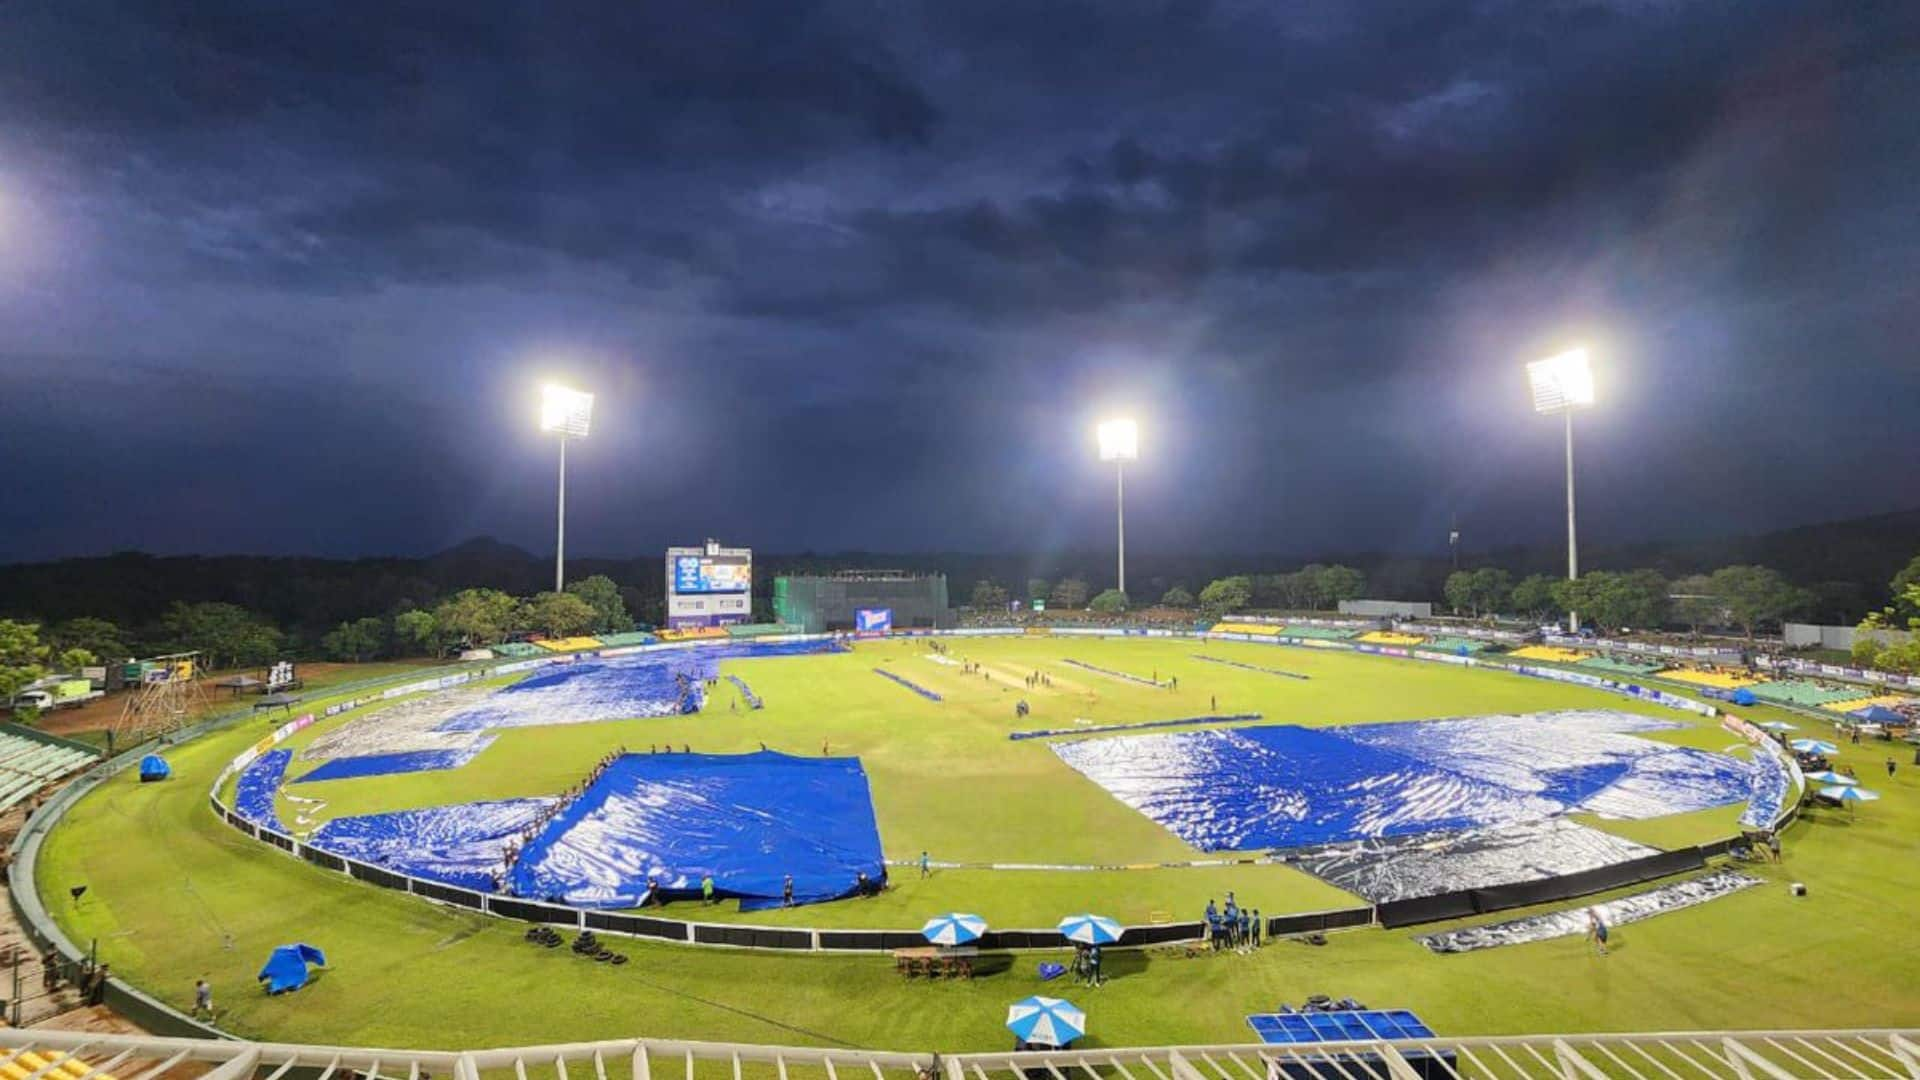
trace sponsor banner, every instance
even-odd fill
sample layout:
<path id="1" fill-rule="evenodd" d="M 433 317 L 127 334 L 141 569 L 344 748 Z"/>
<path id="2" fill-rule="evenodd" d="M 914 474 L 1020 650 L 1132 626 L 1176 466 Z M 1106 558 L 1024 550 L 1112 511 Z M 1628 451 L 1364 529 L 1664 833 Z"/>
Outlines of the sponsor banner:
<path id="1" fill-rule="evenodd" d="M 1473 658 L 1450 653 L 1443 653 L 1421 650 L 1417 650 L 1410 653 L 1412 659 L 1449 664 L 1465 667 L 1472 667 L 1479 666 Z"/>
<path id="2" fill-rule="evenodd" d="M 1537 667 L 1529 665 L 1513 665 L 1509 669 L 1524 675 L 1601 689 L 1647 700 L 1670 707 L 1711 717 L 1718 716 L 1720 712 L 1715 706 L 1661 690 L 1571 670 Z"/>
<path id="3" fill-rule="evenodd" d="M 1899 688 L 1920 689 L 1920 676 L 1906 676 L 1895 673 L 1880 672 L 1788 658 L 1775 658 L 1762 656 L 1756 659 L 1759 665 L 1770 669 L 1854 681 L 1867 682 Z"/>
<path id="4" fill-rule="evenodd" d="M 1302 638 L 1282 637 L 1275 640 L 1288 644 L 1302 646 L 1309 648 L 1339 651 L 1355 651 L 1355 646 L 1347 642 L 1314 638 Z"/>
<path id="5" fill-rule="evenodd" d="M 1584 650 L 1621 651 L 1639 654 L 1691 658 L 1738 665 L 1742 658 L 1741 650 L 1709 647 L 1689 647 L 1576 636 L 1561 634 L 1544 634 L 1541 639 L 1547 644 Z"/>
<path id="6" fill-rule="evenodd" d="M 1518 643 L 1526 640 L 1527 634 L 1481 627 L 1461 627 L 1408 621 L 1397 624 L 1402 631 L 1437 636 L 1465 637 L 1483 640 Z"/>
<path id="7" fill-rule="evenodd" d="M 1406 658 L 1412 655 L 1408 649 L 1392 646 L 1382 646 L 1369 643 L 1358 643 L 1352 646 L 1355 651 L 1401 658 Z"/>

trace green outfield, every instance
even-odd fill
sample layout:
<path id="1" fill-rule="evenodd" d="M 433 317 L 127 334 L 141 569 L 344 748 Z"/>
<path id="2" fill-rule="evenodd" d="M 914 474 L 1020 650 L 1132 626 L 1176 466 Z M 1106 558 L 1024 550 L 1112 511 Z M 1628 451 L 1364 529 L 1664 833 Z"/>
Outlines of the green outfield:
<path id="1" fill-rule="evenodd" d="M 81 801 L 50 837 L 38 867 L 41 896 L 76 942 L 95 941 L 116 972 L 183 1008 L 199 974 L 214 982 L 229 1030 L 258 1037 L 421 1046 L 505 1044 L 632 1035 L 938 1049 L 999 1048 L 1003 1004 L 1038 989 L 1030 954 L 973 983 L 902 984 L 887 957 L 781 955 L 619 942 L 635 962 L 613 970 L 521 944 L 519 927 L 366 886 L 281 856 L 216 819 L 204 798 L 215 774 L 268 726 L 260 720 L 172 750 L 175 780 L 143 787 L 126 774 Z M 316 818 L 563 790 L 610 748 L 667 742 L 714 754 L 758 749 L 859 756 L 867 770 L 886 856 L 956 862 L 1130 865 L 1206 858 L 1061 763 L 1042 741 L 1009 741 L 1010 730 L 1253 711 L 1269 722 L 1317 725 L 1576 707 L 1619 708 L 1693 722 L 1657 738 L 1718 751 L 1733 741 L 1712 722 L 1596 691 L 1452 666 L 1256 644 L 1034 637 L 950 640 L 952 659 L 981 663 L 984 674 L 935 661 L 922 641 L 865 642 L 848 654 L 729 661 L 767 707 L 733 710 L 725 680 L 702 715 L 510 730 L 463 769 L 301 785 L 300 794 L 326 800 Z M 1920 873 L 1914 771 L 1905 770 L 1859 813 L 1815 812 L 1789 833 L 1787 865 L 1759 869 L 1768 886 L 1623 929 L 1616 955 L 1598 961 L 1573 940 L 1434 957 L 1401 930 L 1336 934 L 1324 948 L 1282 942 L 1251 956 L 1123 955 L 1110 985 L 1081 993 L 1096 1044 L 1244 1040 L 1244 1014 L 1321 992 L 1416 1010 L 1442 1033 L 1920 1023 L 1920 965 L 1900 943 Z M 1286 866 L 1091 870 L 944 869 L 926 880 L 902 870 L 885 896 L 741 916 L 725 907 L 669 906 L 666 914 L 780 925 L 911 927 L 941 910 L 976 910 L 998 927 L 1047 926 L 1068 911 L 1094 909 L 1128 922 L 1194 917 L 1209 896 L 1230 888 L 1268 914 L 1352 906 L 1355 898 Z M 306 939 L 327 949 L 333 968 L 300 994 L 269 1000 L 250 981 L 271 945 Z M 1657 846 L 1684 846 L 1730 833 L 1738 806 L 1648 821 L 1587 823 Z M 1115 679 L 1063 663 L 1068 659 L 1181 684 L 1175 691 Z M 1199 661 L 1200 653 L 1308 674 L 1306 682 Z M 936 704 L 872 672 L 878 665 L 944 695 Z M 1887 751 L 1868 746 L 1842 754 L 1868 777 Z M 296 747 L 352 719 L 351 713 L 298 735 Z M 1788 897 L 1785 880 L 1806 881 L 1810 897 Z M 1023 679 L 1037 669 L 1053 686 L 1029 690 Z M 65 897 L 75 883 L 90 885 L 79 907 Z M 1016 721 L 1013 703 L 1024 697 L 1034 714 Z"/>

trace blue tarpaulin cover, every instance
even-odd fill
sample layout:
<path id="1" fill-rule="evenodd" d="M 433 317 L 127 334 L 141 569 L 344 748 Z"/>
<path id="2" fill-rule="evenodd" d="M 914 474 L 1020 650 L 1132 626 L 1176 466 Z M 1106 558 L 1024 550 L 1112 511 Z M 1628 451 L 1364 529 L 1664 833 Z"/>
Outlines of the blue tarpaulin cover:
<path id="1" fill-rule="evenodd" d="M 1678 726 L 1636 714 L 1583 710 L 1309 729 L 1292 726 L 1267 726 L 1177 734 L 1108 738 L 1053 744 L 1055 754 L 1119 798 L 1202 850 L 1296 847 L 1362 838 L 1480 827 L 1540 819 L 1577 810 L 1618 818 L 1652 817 L 1742 801 L 1749 795 L 1752 766 L 1727 756 L 1640 739 L 1633 734 Z"/>
<path id="2" fill-rule="evenodd" d="M 139 765 L 139 777 L 142 782 L 162 780 L 167 779 L 171 773 L 170 767 L 162 757 L 156 754 L 150 754 L 143 757 Z"/>
<path id="3" fill-rule="evenodd" d="M 885 869 L 866 774 L 857 758 L 800 758 L 770 751 L 743 755 L 629 754 L 617 759 L 588 790 L 527 845 L 509 877 L 509 888 L 518 896 L 599 908 L 635 907 L 642 902 L 652 873 L 666 898 L 697 896 L 702 876 L 713 875 L 719 896 L 738 897 L 746 910 L 780 905 L 784 875 L 793 876 L 796 902 L 815 902 L 851 894 L 860 871 L 877 883 Z"/>
<path id="4" fill-rule="evenodd" d="M 234 809 L 242 818 L 258 826 L 263 826 L 284 834 L 288 831 L 276 816 L 275 797 L 293 753 L 287 750 L 272 750 L 263 754 L 242 771 L 236 782 Z"/>
<path id="5" fill-rule="evenodd" d="M 293 781 L 299 783 L 323 781 L 423 771 L 449 770 L 465 765 L 491 744 L 492 739 L 480 739 L 468 745 L 446 749 L 420 750 L 334 758 Z"/>
<path id="6" fill-rule="evenodd" d="M 1756 697 L 1749 688 L 1741 687 L 1734 690 L 1729 699 L 1735 704 L 1742 706 L 1750 706 L 1756 703 Z"/>
<path id="7" fill-rule="evenodd" d="M 1792 780 L 1787 763 L 1765 750 L 1756 748 L 1752 753 L 1752 762 L 1749 780 L 1748 806 L 1739 821 L 1742 826 L 1750 828 L 1771 828 L 1782 813 L 1792 787 Z"/>
<path id="8" fill-rule="evenodd" d="M 467 731 L 662 716 L 697 711 L 705 701 L 701 681 L 716 676 L 720 662 L 731 659 L 778 657 L 838 651 L 842 648 L 829 640 L 800 642 L 728 644 L 636 654 L 612 659 L 576 662 L 546 670 L 497 691 L 483 703 L 448 718 L 437 726 L 438 731 Z"/>
<path id="9" fill-rule="evenodd" d="M 543 811 L 558 801 L 552 798 L 522 798 L 450 805 L 334 819 L 315 832 L 309 843 L 335 854 L 463 888 L 490 892 L 495 886 L 493 875 L 503 868 L 503 846 L 535 822 Z"/>
<path id="10" fill-rule="evenodd" d="M 298 943 L 279 946 L 272 953 L 257 976 L 257 980 L 265 982 L 268 993 L 275 994 L 298 989 L 305 985 L 309 976 L 308 963 L 325 966 L 326 960 L 321 950 L 309 944 Z"/>
<path id="11" fill-rule="evenodd" d="M 1871 723 L 1890 724 L 1906 724 L 1906 719 L 1901 713 L 1881 705 L 1873 705 L 1866 708 L 1852 712 L 1852 716 Z"/>

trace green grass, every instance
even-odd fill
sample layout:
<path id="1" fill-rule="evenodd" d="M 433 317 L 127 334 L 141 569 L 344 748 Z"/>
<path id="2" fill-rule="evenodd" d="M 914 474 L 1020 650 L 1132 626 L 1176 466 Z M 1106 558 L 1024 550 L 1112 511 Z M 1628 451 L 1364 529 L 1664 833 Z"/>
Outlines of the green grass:
<path id="1" fill-rule="evenodd" d="M 141 786 L 126 774 L 80 802 L 50 837 L 39 867 L 40 894 L 76 942 L 95 940 L 116 971 L 182 1008 L 198 975 L 213 981 L 231 1031 L 275 1038 L 417 1046 L 492 1045 L 637 1035 L 923 1049 L 1000 1049 L 1004 1003 L 1038 989 L 1032 955 L 970 984 L 901 984 L 886 957 L 792 956 L 619 942 L 635 962 L 615 970 L 523 945 L 518 927 L 365 886 L 278 855 L 209 814 L 204 792 L 222 765 L 269 727 L 261 720 L 173 750 L 174 782 Z M 1041 741 L 1009 742 L 1009 729 L 1201 714 L 1259 710 L 1269 721 L 1321 724 L 1582 706 L 1684 715 L 1575 687 L 1444 666 L 1257 645 L 1049 639 L 955 640 L 956 653 L 1006 668 L 1017 684 L 1010 690 L 929 662 L 914 643 L 863 645 L 853 655 L 745 661 L 733 667 L 769 705 L 762 713 L 726 712 L 729 683 L 703 716 L 510 731 L 463 771 L 307 785 L 336 814 L 558 790 L 610 746 L 668 740 L 715 753 L 758 748 L 859 754 L 868 769 L 887 854 L 964 861 L 1128 863 L 1201 857 L 1061 764 Z M 1429 955 L 1406 930 L 1339 933 L 1323 948 L 1280 943 L 1253 957 L 1116 956 L 1114 982 L 1075 997 L 1091 1011 L 1094 1044 L 1243 1040 L 1245 1014 L 1321 992 L 1419 1011 L 1441 1033 L 1920 1023 L 1920 963 L 1903 941 L 1920 872 L 1920 783 L 1910 769 L 1888 784 L 1877 774 L 1884 747 L 1842 749 L 1885 798 L 1855 813 L 1817 812 L 1789 834 L 1785 866 L 1761 868 L 1767 886 L 1620 930 L 1615 954 L 1601 961 L 1568 940 L 1445 957 Z M 944 870 L 925 883 L 906 870 L 886 896 L 746 917 L 764 923 L 908 927 L 935 911 L 969 907 L 1001 926 L 1046 925 L 1070 909 L 1095 908 L 1133 922 L 1159 910 L 1190 918 L 1207 896 L 1229 887 L 1270 913 L 1345 905 L 1346 896 L 1287 867 L 1247 867 L 1093 872 Z M 250 980 L 272 945 L 303 939 L 325 947 L 334 967 L 299 995 L 266 999 Z M 1655 845 L 1680 846 L 1727 833 L 1737 807 L 1642 822 L 1595 823 Z M 1134 686 L 1056 663 L 1069 656 L 1116 669 L 1181 678 L 1180 692 Z M 1305 683 L 1190 660 L 1200 650 L 1312 675 Z M 1721 750 L 1732 740 L 1704 720 L 1661 738 Z M 871 673 L 879 663 L 950 696 L 936 705 Z M 1016 680 L 1037 664 L 1054 674 L 1056 691 L 1026 691 Z M 723 910 L 680 904 L 668 912 L 695 918 L 743 918 Z M 1025 694 L 1036 715 L 1016 726 L 1011 702 Z M 1022 827 L 1040 813 L 1068 823 L 1050 831 Z M 67 885 L 91 886 L 78 909 L 66 900 Z M 1806 881 L 1810 897 L 1790 898 L 1787 880 Z"/>

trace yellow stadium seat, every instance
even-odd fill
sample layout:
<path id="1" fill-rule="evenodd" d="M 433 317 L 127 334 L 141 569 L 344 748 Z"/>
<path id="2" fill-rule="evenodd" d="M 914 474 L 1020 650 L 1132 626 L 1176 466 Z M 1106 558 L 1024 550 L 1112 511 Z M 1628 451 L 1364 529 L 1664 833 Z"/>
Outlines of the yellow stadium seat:
<path id="1" fill-rule="evenodd" d="M 1705 670 L 1681 667 L 1668 669 L 1658 673 L 1660 677 L 1693 684 L 1723 689 L 1735 689 L 1757 685 L 1767 681 L 1760 678 L 1714 670 Z"/>
<path id="2" fill-rule="evenodd" d="M 544 640 L 534 643 L 545 649 L 556 653 L 577 651 L 601 647 L 603 643 L 594 637 L 579 636 Z"/>
<path id="3" fill-rule="evenodd" d="M 1410 646 L 1420 644 L 1426 640 L 1423 636 L 1403 634 L 1386 631 L 1372 631 L 1358 636 L 1358 641 L 1376 644 L 1400 646 Z"/>
<path id="4" fill-rule="evenodd" d="M 1508 654 L 1516 659 L 1541 661 L 1568 664 L 1576 663 L 1591 658 L 1592 653 L 1544 645 L 1536 645 L 1520 648 Z"/>
<path id="5" fill-rule="evenodd" d="M 7 1080 L 23 1080 L 43 1070 L 48 1070 L 41 1080 L 78 1080 L 87 1074 L 90 1068 L 85 1061 L 60 1051 L 52 1051 L 44 1057 L 34 1051 L 26 1050 L 19 1053 L 0 1067 L 0 1078 Z M 109 1074 L 101 1073 L 95 1075 L 94 1080 L 116 1080 Z"/>
<path id="6" fill-rule="evenodd" d="M 1877 695 L 1825 704 L 1822 708 L 1833 712 L 1845 714 L 1875 706 L 1890 708 L 1910 704 L 1914 699 L 1900 695 Z"/>

